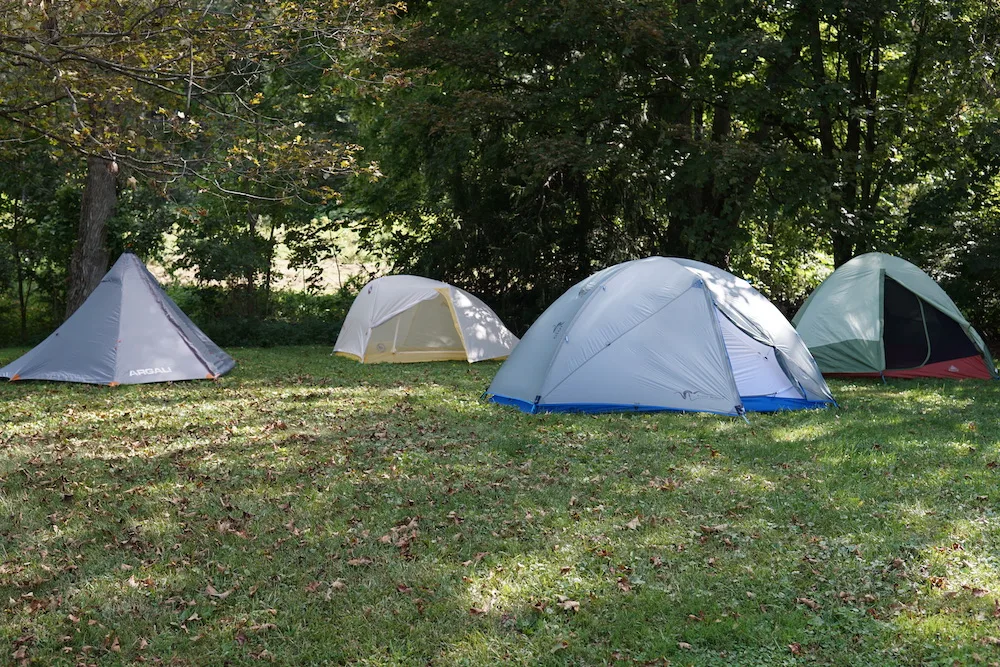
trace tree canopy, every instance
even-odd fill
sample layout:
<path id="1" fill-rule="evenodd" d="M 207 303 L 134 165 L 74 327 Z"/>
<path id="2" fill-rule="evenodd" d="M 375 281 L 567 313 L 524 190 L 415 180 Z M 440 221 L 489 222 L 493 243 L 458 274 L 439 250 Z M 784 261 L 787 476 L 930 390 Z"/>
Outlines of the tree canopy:
<path id="1" fill-rule="evenodd" d="M 973 0 L 855 0 L 740 3 L 732 0 L 513 0 L 502 4 L 481 0 L 227 2 L 89 0 L 89 2 L 0 2 L 0 147 L 14 164 L 27 150 L 59 173 L 51 185 L 73 183 L 82 201 L 75 254 L 98 275 L 108 263 L 107 225 L 128 191 L 132 236 L 151 247 L 167 228 L 178 238 L 180 261 L 204 280 L 253 294 L 271 284 L 275 246 L 284 241 L 302 266 L 329 255 L 329 233 L 348 225 L 392 268 L 445 279 L 490 297 L 509 320 L 522 327 L 568 285 L 604 265 L 651 254 L 691 257 L 729 268 L 752 279 L 786 309 L 795 306 L 828 268 L 866 250 L 885 250 L 914 260 L 967 295 L 963 306 L 990 318 L 1000 314 L 1000 277 L 993 268 L 998 159 L 991 138 L 997 125 L 995 7 Z M 27 208 L 31 193 L 4 190 Z"/>
<path id="2" fill-rule="evenodd" d="M 408 267 L 470 284 L 484 293 L 538 293 L 541 283 L 561 290 L 572 280 L 621 258 L 653 253 L 691 257 L 730 267 L 753 266 L 762 234 L 796 245 L 779 259 L 799 265 L 817 248 L 828 251 L 837 265 L 862 251 L 896 246 L 915 199 L 958 169 L 991 192 L 996 173 L 986 168 L 970 175 L 967 137 L 987 131 L 997 115 L 993 81 L 995 13 L 983 3 L 887 2 L 872 1 L 771 3 L 701 2 L 513 2 L 502 5 L 478 0 L 439 0 L 409 5 L 410 38 L 392 51 L 390 63 L 416 72 L 411 85 L 375 99 L 364 109 L 366 144 L 388 178 L 366 190 L 370 226 L 405 228 L 389 249 Z"/>
<path id="3" fill-rule="evenodd" d="M 355 171 L 354 145 L 306 119 L 315 111 L 313 97 L 328 103 L 330 95 L 315 95 L 327 76 L 349 76 L 345 68 L 375 49 L 382 36 L 380 19 L 393 9 L 363 2 L 214 2 L 93 0 L 89 2 L 39 2 L 7 2 L 0 5 L 0 128 L 14 143 L 44 142 L 54 160 L 85 159 L 87 170 L 70 285 L 70 313 L 89 291 L 107 268 L 106 223 L 115 211 L 120 174 L 129 174 L 123 185 L 137 187 L 140 179 L 162 196 L 175 184 L 254 201 L 319 204 L 336 198 L 336 177 Z"/>

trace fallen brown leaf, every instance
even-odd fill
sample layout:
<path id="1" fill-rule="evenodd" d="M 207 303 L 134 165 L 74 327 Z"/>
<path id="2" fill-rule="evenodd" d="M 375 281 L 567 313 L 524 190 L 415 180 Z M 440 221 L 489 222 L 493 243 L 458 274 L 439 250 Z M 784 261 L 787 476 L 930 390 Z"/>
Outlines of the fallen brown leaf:
<path id="1" fill-rule="evenodd" d="M 262 624 L 257 624 L 250 626 L 250 630 L 254 632 L 262 632 L 273 629 L 277 628 L 276 624 L 272 623 L 266 623 Z"/>
<path id="2" fill-rule="evenodd" d="M 578 601 L 573 600 L 561 595 L 557 595 L 557 606 L 565 610 L 575 612 L 579 611 L 580 605 Z"/>
<path id="3" fill-rule="evenodd" d="M 721 532 L 728 528 L 728 524 L 719 524 L 711 526 L 704 525 L 700 525 L 700 529 L 703 533 L 708 534 L 713 534 Z"/>
<path id="4" fill-rule="evenodd" d="M 230 595 L 235 589 L 231 589 L 225 592 L 221 593 L 214 588 L 211 584 L 208 584 L 205 592 L 208 596 L 213 597 L 220 599 L 224 599 Z"/>

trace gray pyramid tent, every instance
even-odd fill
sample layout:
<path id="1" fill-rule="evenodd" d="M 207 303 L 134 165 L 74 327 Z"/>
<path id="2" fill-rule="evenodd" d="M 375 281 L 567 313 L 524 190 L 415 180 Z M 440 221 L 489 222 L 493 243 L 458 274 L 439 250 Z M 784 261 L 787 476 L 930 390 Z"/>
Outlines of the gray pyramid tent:
<path id="1" fill-rule="evenodd" d="M 14 380 L 44 380 L 116 385 L 199 379 L 214 379 L 232 369 L 236 362 L 211 341 L 179 308 L 166 294 L 146 267 L 134 254 L 124 253 L 81 307 L 44 341 L 23 356 L 0 369 L 0 376 Z"/>

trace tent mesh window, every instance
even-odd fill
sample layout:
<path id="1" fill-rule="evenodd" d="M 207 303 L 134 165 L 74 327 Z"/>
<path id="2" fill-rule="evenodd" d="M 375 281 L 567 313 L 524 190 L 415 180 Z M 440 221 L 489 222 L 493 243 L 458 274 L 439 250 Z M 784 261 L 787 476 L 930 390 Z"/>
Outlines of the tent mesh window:
<path id="1" fill-rule="evenodd" d="M 887 370 L 915 368 L 932 363 L 978 355 L 978 350 L 958 323 L 918 297 L 887 275 L 884 280 L 883 341 Z"/>

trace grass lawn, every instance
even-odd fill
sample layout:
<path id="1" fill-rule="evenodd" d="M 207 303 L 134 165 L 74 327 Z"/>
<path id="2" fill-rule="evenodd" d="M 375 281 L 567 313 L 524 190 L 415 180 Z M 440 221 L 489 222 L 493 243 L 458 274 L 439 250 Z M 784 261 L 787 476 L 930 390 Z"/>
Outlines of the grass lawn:
<path id="1" fill-rule="evenodd" d="M 751 422 L 709 415 L 529 415 L 478 401 L 498 365 L 451 363 L 364 367 L 317 347 L 234 351 L 240 366 L 221 381 L 109 388 L 55 383 L 0 384 L 0 664 L 310 664 L 673 664 L 987 665 L 1000 663 L 1000 421 L 1000 382 L 833 382 L 840 409 L 750 416 Z"/>

